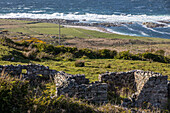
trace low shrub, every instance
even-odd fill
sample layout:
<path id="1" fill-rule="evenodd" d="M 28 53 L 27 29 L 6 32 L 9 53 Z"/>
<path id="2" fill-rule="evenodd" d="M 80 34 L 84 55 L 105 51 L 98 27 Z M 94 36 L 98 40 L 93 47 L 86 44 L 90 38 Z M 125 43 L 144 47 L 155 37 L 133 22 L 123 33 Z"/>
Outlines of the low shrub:
<path id="1" fill-rule="evenodd" d="M 26 97 L 28 93 L 28 82 L 15 79 L 4 77 L 6 78 L 0 77 L 0 87 L 1 85 L 0 90 L 0 112 L 3 113 L 13 113 L 26 112 L 28 108 L 27 103 L 28 105 L 27 101 L 27 97 Z"/>
<path id="2" fill-rule="evenodd" d="M 41 60 L 42 59 L 52 59 L 54 56 L 48 53 L 43 52 L 39 52 L 39 54 L 38 52 L 35 59 Z"/>
<path id="3" fill-rule="evenodd" d="M 57 59 L 59 60 L 68 61 L 73 61 L 74 59 L 74 55 L 71 53 L 67 52 L 65 53 L 61 53 L 57 55 Z"/>
<path id="4" fill-rule="evenodd" d="M 148 53 L 143 53 L 142 56 L 144 58 L 147 60 L 152 60 L 153 61 L 165 63 L 170 63 L 170 59 L 161 55 L 153 54 L 154 53 L 150 53 L 146 52 Z"/>
<path id="5" fill-rule="evenodd" d="M 3 55 L 2 60 L 8 61 L 12 61 L 16 62 L 20 61 L 21 62 L 25 62 L 27 60 L 25 56 L 23 55 L 24 54 L 19 51 L 13 50 L 14 51 L 9 51 L 7 55 Z"/>
<path id="6" fill-rule="evenodd" d="M 26 52 L 24 50 L 23 55 L 27 58 L 32 59 L 36 59 L 36 57 L 38 50 L 35 48 L 31 49 L 30 51 Z"/>
<path id="7" fill-rule="evenodd" d="M 75 66 L 78 67 L 84 67 L 85 66 L 85 62 L 80 60 L 78 60 L 75 62 Z"/>
<path id="8" fill-rule="evenodd" d="M 157 50 L 155 53 L 155 54 L 164 56 L 165 55 L 165 51 L 163 50 Z"/>
<path id="9" fill-rule="evenodd" d="M 106 63 L 105 68 L 111 68 L 111 64 L 107 64 Z"/>
<path id="10" fill-rule="evenodd" d="M 100 49 L 102 50 L 98 50 L 98 55 L 99 53 L 100 58 L 111 58 L 111 50 L 105 49 Z"/>
<path id="11" fill-rule="evenodd" d="M 33 111 L 37 113 L 43 113 L 41 112 L 48 113 L 75 113 L 75 112 L 78 113 L 97 113 L 97 112 L 94 108 L 94 106 L 90 105 L 86 104 L 88 103 L 83 103 L 80 101 L 70 98 L 67 97 L 67 99 L 65 96 L 61 96 L 57 98 L 56 97 L 52 99 L 48 96 L 45 98 L 41 97 L 34 100 L 35 106 L 36 104 L 36 110 L 35 108 L 30 111 Z"/>
<path id="12" fill-rule="evenodd" d="M 5 37 L 1 37 L 0 39 L 0 43 L 3 44 L 7 45 L 14 44 L 14 42 L 9 38 Z"/>
<path id="13" fill-rule="evenodd" d="M 120 59 L 131 60 L 133 55 L 128 51 L 123 51 L 119 53 L 115 58 Z"/>
<path id="14" fill-rule="evenodd" d="M 96 55 L 95 51 L 92 50 L 87 48 L 83 48 L 85 49 L 80 49 L 76 51 L 75 51 L 74 55 L 75 53 L 76 58 L 81 58 L 82 56 L 86 56 L 90 58 L 96 58 L 97 54 Z"/>
<path id="15" fill-rule="evenodd" d="M 80 58 L 83 59 L 88 59 L 90 58 L 84 55 Z"/>

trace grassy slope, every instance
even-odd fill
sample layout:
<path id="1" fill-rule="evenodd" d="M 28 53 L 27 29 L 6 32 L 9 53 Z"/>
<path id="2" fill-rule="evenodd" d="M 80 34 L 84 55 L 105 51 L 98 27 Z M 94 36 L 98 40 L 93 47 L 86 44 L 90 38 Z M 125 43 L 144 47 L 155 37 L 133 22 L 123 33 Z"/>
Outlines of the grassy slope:
<path id="1" fill-rule="evenodd" d="M 27 34 L 33 37 L 37 37 L 42 38 L 48 42 L 51 43 L 57 44 L 57 39 L 53 39 L 48 36 L 54 36 L 52 35 L 58 36 L 58 26 L 57 24 L 47 23 L 33 23 L 30 21 L 12 20 L 10 20 L 0 19 L 0 29 L 7 29 L 10 31 L 14 32 L 14 35 L 12 36 L 15 36 L 15 32 L 21 32 L 25 34 Z M 93 38 L 97 39 L 97 38 L 116 39 L 125 39 L 123 40 L 130 39 L 137 39 L 141 41 L 150 42 L 170 42 L 170 40 L 168 39 L 155 38 L 147 37 L 128 36 L 123 35 L 113 34 L 104 33 L 96 31 L 82 29 L 76 28 L 68 28 L 62 27 L 61 30 L 61 39 L 63 42 L 63 44 L 67 43 L 67 40 L 71 39 L 75 39 L 75 37 L 82 38 L 87 38 L 85 39 Z M 98 48 L 104 48 L 111 49 L 115 48 L 116 50 L 120 50 L 120 51 L 128 49 L 131 49 L 131 47 L 131 45 L 127 45 L 127 44 L 125 45 L 118 45 L 116 48 L 114 45 L 110 46 L 102 46 L 102 45 Z M 169 44 L 156 44 L 151 46 L 154 49 L 162 49 L 166 51 L 169 56 L 170 52 Z M 144 51 L 142 50 L 146 50 L 151 47 L 150 45 L 146 44 L 133 44 L 133 48 L 132 49 L 134 49 L 133 52 L 134 52 L 138 49 Z M 91 44 L 87 46 L 91 47 L 89 48 L 95 48 L 90 46 L 92 45 Z M 67 46 L 71 46 L 73 45 L 69 45 Z M 81 43 L 80 41 L 79 43 Z"/>
<path id="2" fill-rule="evenodd" d="M 37 61 L 31 61 L 31 63 L 40 64 L 48 66 L 52 69 L 54 69 L 58 71 L 64 71 L 71 74 L 85 74 L 88 79 L 89 77 L 90 81 L 97 81 L 98 79 L 98 75 L 107 71 L 113 72 L 126 71 L 138 69 L 147 71 L 149 71 L 147 70 L 161 73 L 164 75 L 168 75 L 170 80 L 170 64 L 154 62 L 144 61 L 133 61 L 129 60 L 109 59 L 84 59 L 85 63 L 85 67 L 75 67 L 74 63 L 76 62 L 74 61 L 55 61 L 51 60 L 39 62 Z M 0 65 L 21 64 L 27 64 L 25 63 L 17 62 L 13 62 L 0 60 Z M 3 56 L 5 50 L 5 55 L 6 55 L 10 54 L 10 50 L 13 50 L 11 49 L 6 49 L 8 48 L 1 45 L 0 48 L 4 48 L 5 49 L 1 49 L 0 56 Z M 111 65 L 111 68 L 107 68 L 108 63 L 109 64 Z"/>
<path id="3" fill-rule="evenodd" d="M 107 71 L 126 71 L 135 69 L 139 69 L 147 71 L 148 70 L 161 73 L 164 75 L 168 75 L 170 79 L 170 64 L 160 63 L 154 62 L 150 63 L 149 61 L 129 61 L 125 60 L 105 59 L 87 59 L 85 60 L 86 62 L 85 67 L 75 67 L 74 64 L 75 61 L 52 61 L 38 62 L 32 61 L 30 62 L 46 65 L 53 69 L 55 69 L 59 71 L 64 71 L 71 74 L 85 74 L 92 81 L 98 80 L 97 79 L 99 74 L 103 73 Z M 40 33 L 47 34 L 57 34 L 58 32 L 58 25 L 49 23 L 48 23 L 26 24 L 28 23 L 32 23 L 27 21 L 13 20 L 8 20 L 0 19 L 0 24 L 7 25 L 8 25 L 8 30 L 19 32 L 27 33 L 31 35 L 36 35 Z M 115 38 L 123 38 L 136 39 L 154 41 L 167 41 L 167 39 L 154 38 L 140 37 L 123 36 L 123 35 L 112 34 L 102 33 L 95 31 L 86 30 L 74 28 L 62 28 L 62 34 L 66 34 L 67 37 L 77 37 L 86 38 L 93 37 L 98 38 L 96 37 Z M 0 54 L 1 57 L 5 55 L 10 55 L 12 50 L 14 49 L 10 48 L 10 50 L 8 47 L 0 46 L 1 49 Z M 0 61 L 1 66 L 2 65 L 9 64 L 18 64 L 19 62 Z M 111 64 L 111 68 L 106 68 L 107 64 Z M 9 27 L 15 25 L 17 25 L 16 26 L 9 29 Z"/>
<path id="4" fill-rule="evenodd" d="M 170 64 L 161 63 L 145 61 L 137 61 L 125 60 L 105 59 L 85 59 L 85 67 L 75 67 L 74 65 L 75 61 L 53 61 L 51 60 L 39 62 L 35 61 L 29 61 L 32 63 L 40 64 L 45 65 L 50 67 L 50 69 L 54 69 L 60 71 L 64 71 L 71 74 L 85 74 L 87 78 L 89 78 L 91 82 L 94 81 L 98 80 L 98 75 L 107 71 L 116 72 L 123 71 L 127 71 L 137 69 L 148 71 L 148 70 L 161 73 L 164 75 L 168 75 L 170 81 Z M 53 24 L 33 24 L 30 25 L 24 24 L 28 22 L 18 21 L 14 21 L 17 26 L 13 27 L 15 28 L 10 28 L 10 26 L 7 20 L 7 22 L 3 24 L 6 24 L 8 29 L 12 31 L 19 32 L 27 33 L 32 35 L 36 35 L 41 32 L 49 34 L 50 32 L 55 34 L 57 30 L 56 29 L 57 25 Z M 134 39 L 135 37 L 117 35 L 115 34 L 109 34 L 101 33 L 94 31 L 85 30 L 72 28 L 63 28 L 62 31 L 64 31 L 67 36 L 71 37 L 78 36 L 86 38 L 89 38 L 89 33 L 92 37 L 121 38 L 129 38 L 127 37 Z M 14 65 L 21 64 L 23 65 L 28 63 L 15 62 L 7 61 L 3 61 L 1 58 L 5 56 L 12 55 L 11 51 L 18 51 L 18 50 L 4 46 L 3 47 L 0 43 L 0 65 L 8 65 L 12 64 Z M 51 104 L 46 105 L 46 103 L 50 101 L 53 104 L 51 105 L 55 104 L 54 102 L 47 98 L 47 96 L 41 97 L 44 98 L 40 100 L 39 98 L 33 99 L 37 105 L 42 105 L 37 107 L 41 111 L 47 110 Z M 70 101 L 66 100 L 68 101 L 67 103 L 63 103 L 63 98 L 62 101 L 57 101 L 59 105 L 64 105 L 68 106 L 69 110 L 69 112 L 72 107 L 75 112 L 75 107 L 79 110 L 83 109 L 86 110 L 84 106 L 86 105 L 84 104 L 76 103 L 66 104 L 70 102 Z M 110 104 L 103 107 L 102 106 L 98 108 L 100 111 L 107 112 L 115 110 L 115 112 L 120 112 L 117 107 L 111 106 Z M 145 38 L 137 37 L 143 40 L 144 40 L 167 41 L 163 39 L 149 38 Z M 107 64 L 111 64 L 111 68 L 107 68 Z M 81 107 L 76 107 L 79 105 L 84 105 Z M 90 108 L 97 109 L 94 106 Z M 0 19 L 0 24 L 2 24 L 2 22 Z M 51 85 L 47 87 L 52 87 L 52 85 Z M 50 92 L 48 89 L 46 92 Z M 12 24 L 14 24 L 13 21 Z"/>

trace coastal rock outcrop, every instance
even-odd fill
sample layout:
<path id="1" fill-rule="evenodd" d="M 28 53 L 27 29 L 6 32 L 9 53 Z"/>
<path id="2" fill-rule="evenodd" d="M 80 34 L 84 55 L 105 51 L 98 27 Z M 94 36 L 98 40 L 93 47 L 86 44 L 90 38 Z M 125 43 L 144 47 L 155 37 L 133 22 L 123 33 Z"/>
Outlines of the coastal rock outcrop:
<path id="1" fill-rule="evenodd" d="M 166 25 L 165 24 L 161 24 L 150 22 L 145 22 L 142 24 L 149 28 L 164 27 L 166 27 Z"/>

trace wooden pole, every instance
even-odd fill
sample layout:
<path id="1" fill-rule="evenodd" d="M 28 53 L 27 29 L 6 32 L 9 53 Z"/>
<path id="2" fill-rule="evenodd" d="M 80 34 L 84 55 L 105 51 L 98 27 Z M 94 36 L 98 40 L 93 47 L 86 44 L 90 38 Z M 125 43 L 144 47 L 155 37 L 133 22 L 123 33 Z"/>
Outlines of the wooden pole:
<path id="1" fill-rule="evenodd" d="M 60 44 L 60 19 L 59 21 L 59 46 Z"/>

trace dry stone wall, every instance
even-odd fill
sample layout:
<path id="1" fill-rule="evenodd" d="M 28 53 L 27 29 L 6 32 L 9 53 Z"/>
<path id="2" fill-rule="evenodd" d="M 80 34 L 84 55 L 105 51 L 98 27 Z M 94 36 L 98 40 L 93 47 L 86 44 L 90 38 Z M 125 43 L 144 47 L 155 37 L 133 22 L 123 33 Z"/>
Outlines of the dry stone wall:
<path id="1" fill-rule="evenodd" d="M 28 65 L 3 65 L 5 66 L 0 65 L 0 73 L 5 75 L 10 74 L 16 76 L 20 76 L 21 74 L 23 78 L 28 79 L 35 79 L 39 77 L 39 76 L 44 77 L 48 79 L 51 77 L 54 79 L 56 86 L 56 96 L 65 95 L 71 97 L 76 97 L 80 99 L 83 99 L 90 102 L 99 103 L 105 103 L 109 100 L 107 98 L 109 92 L 113 92 L 118 95 L 122 95 L 128 97 L 128 101 L 124 101 L 122 105 L 126 106 L 130 105 L 134 106 L 138 106 L 140 107 L 145 104 L 149 104 L 153 106 L 162 108 L 168 105 L 170 109 L 170 82 L 168 82 L 167 78 L 169 77 L 165 76 L 162 76 L 161 74 L 153 72 L 148 71 L 136 70 L 125 72 L 107 72 L 100 75 L 99 76 L 99 81 L 92 83 L 89 82 L 89 79 L 85 78 L 85 75 L 73 75 L 58 71 L 49 69 L 49 67 L 41 65 L 31 64 Z"/>
<path id="2" fill-rule="evenodd" d="M 144 102 L 152 105 L 156 107 L 163 107 L 167 105 L 168 95 L 168 80 L 167 82 L 168 77 L 166 76 L 162 76 L 161 74 L 147 71 L 148 72 L 141 71 L 137 71 L 134 73 L 135 79 L 135 80 L 137 87 L 137 93 L 136 91 L 134 96 L 137 98 L 133 98 L 136 100 L 136 104 L 139 106 L 142 106 Z"/>
<path id="3" fill-rule="evenodd" d="M 107 84 L 105 83 L 101 83 L 97 82 L 93 83 L 89 83 L 89 79 L 85 78 L 85 75 L 73 75 L 62 72 L 57 72 L 59 71 L 49 69 L 49 67 L 41 65 L 30 64 L 28 65 L 6 65 L 4 66 L 0 65 L 0 73 L 4 73 L 5 75 L 9 75 L 8 74 L 20 77 L 21 74 L 24 79 L 29 79 L 33 80 L 38 78 L 39 76 L 47 78 L 47 79 L 51 77 L 55 80 L 56 86 L 56 94 L 57 96 L 64 95 L 71 97 L 75 97 L 79 98 L 84 99 L 87 101 L 95 103 L 103 103 L 107 102 Z M 23 72 L 24 71 L 26 72 Z"/>
<path id="4" fill-rule="evenodd" d="M 30 65 L 3 65 L 5 66 L 1 65 L 0 66 L 0 73 L 13 75 L 16 76 L 20 76 L 22 73 L 22 77 L 27 79 L 34 78 L 38 76 L 41 76 L 49 78 L 49 76 L 53 76 L 58 73 L 57 72 L 56 70 L 52 70 L 48 68 L 50 67 L 46 66 L 33 64 L 28 64 Z"/>
<path id="5" fill-rule="evenodd" d="M 113 91 L 118 95 L 128 96 L 132 94 L 132 93 L 137 91 L 135 80 L 134 75 L 134 71 L 130 71 L 128 72 L 107 72 L 103 74 L 99 75 L 99 82 L 108 83 L 108 89 L 109 91 Z"/>
<path id="6" fill-rule="evenodd" d="M 89 83 L 89 80 L 85 78 L 85 75 L 73 75 L 67 74 L 63 72 L 59 72 L 55 77 L 55 82 L 57 87 L 56 88 L 56 93 L 58 96 L 61 95 L 66 95 L 70 97 L 77 97 L 81 99 L 84 99 L 90 102 L 97 103 L 106 103 L 107 101 L 107 84 L 105 83 L 101 83 L 97 82 L 93 83 Z"/>
<path id="7" fill-rule="evenodd" d="M 170 111 L 170 81 L 168 81 L 168 107 Z"/>
<path id="8" fill-rule="evenodd" d="M 132 104 L 136 106 L 140 106 L 140 107 L 145 104 L 149 104 L 148 105 L 162 108 L 166 106 L 168 101 L 168 85 L 167 76 L 162 76 L 161 74 L 148 71 L 147 72 L 140 70 L 133 70 L 133 71 L 117 73 L 106 73 L 99 75 L 99 81 L 108 83 L 109 89 L 111 91 L 115 91 L 113 92 L 118 93 L 121 95 L 122 92 L 124 95 L 124 91 L 125 89 L 126 96 L 130 98 L 132 102 L 133 103 L 129 103 Z M 128 104 L 124 103 L 122 104 L 126 105 Z"/>

